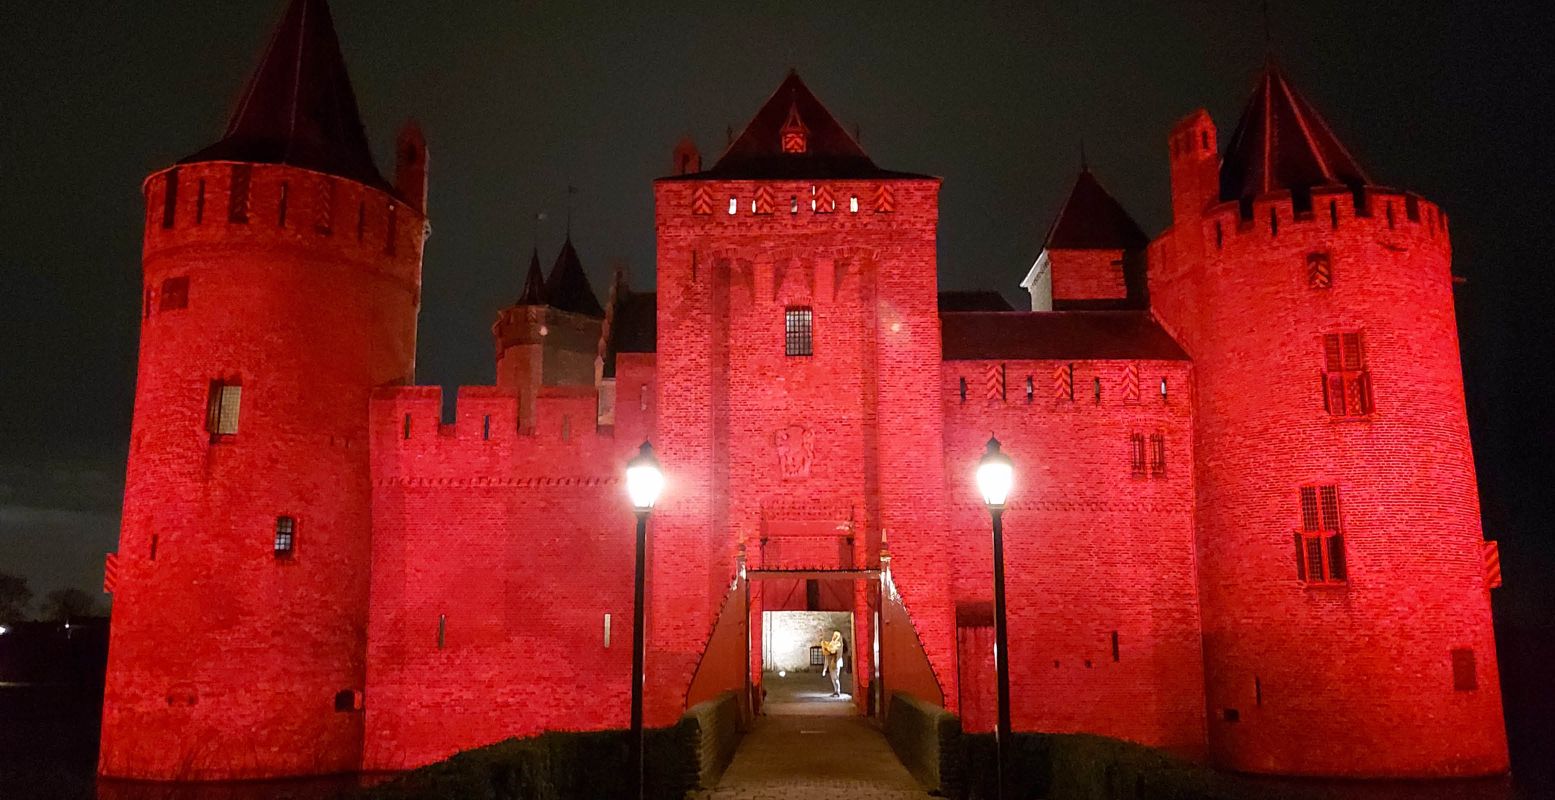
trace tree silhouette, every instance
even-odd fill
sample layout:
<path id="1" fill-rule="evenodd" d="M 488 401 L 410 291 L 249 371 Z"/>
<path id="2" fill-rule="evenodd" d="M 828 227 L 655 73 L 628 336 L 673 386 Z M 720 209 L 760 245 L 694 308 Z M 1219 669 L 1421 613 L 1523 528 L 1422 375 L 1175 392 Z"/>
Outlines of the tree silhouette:
<path id="1" fill-rule="evenodd" d="M 33 596 L 25 578 L 0 572 L 0 624 L 14 624 L 27 618 L 27 608 Z"/>
<path id="2" fill-rule="evenodd" d="M 77 588 L 63 588 L 51 591 L 45 597 L 42 604 L 42 615 L 44 619 L 56 622 L 68 622 L 73 619 L 93 616 L 96 610 L 96 601 L 91 595 Z"/>

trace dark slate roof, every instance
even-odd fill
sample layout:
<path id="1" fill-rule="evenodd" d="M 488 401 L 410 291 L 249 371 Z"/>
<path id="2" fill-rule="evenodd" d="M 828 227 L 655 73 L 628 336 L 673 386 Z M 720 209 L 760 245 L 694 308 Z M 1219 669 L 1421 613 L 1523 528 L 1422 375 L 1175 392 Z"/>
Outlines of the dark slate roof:
<path id="1" fill-rule="evenodd" d="M 1044 244 L 1045 249 L 1086 249 L 1130 250 L 1141 249 L 1148 245 L 1149 239 L 1118 201 L 1107 192 L 1087 167 L 1082 167 L 1065 203 L 1050 228 Z"/>
<path id="2" fill-rule="evenodd" d="M 553 308 L 602 319 L 605 314 L 589 282 L 569 235 L 566 239 L 543 289 L 547 305 Z"/>
<path id="3" fill-rule="evenodd" d="M 969 312 L 941 314 L 943 358 L 947 360 L 983 360 L 1006 359 L 1037 360 L 1186 360 L 1188 355 L 1146 311 L 1060 311 L 1056 312 Z"/>
<path id="4" fill-rule="evenodd" d="M 540 265 L 537 247 L 532 252 L 531 260 L 528 268 L 522 293 L 515 305 L 522 306 L 540 306 L 545 305 L 544 274 Z"/>
<path id="5" fill-rule="evenodd" d="M 221 140 L 180 162 L 232 161 L 290 165 L 341 177 L 392 192 L 374 163 L 326 0 L 292 0 L 249 82 Z"/>
<path id="6" fill-rule="evenodd" d="M 676 178 L 708 179 L 923 178 L 927 176 L 889 171 L 877 167 L 856 141 L 815 96 L 795 72 L 790 73 L 711 169 Z M 807 150 L 803 153 L 783 153 L 781 145 L 781 131 L 795 120 L 802 124 L 807 134 Z"/>
<path id="7" fill-rule="evenodd" d="M 1335 135 L 1321 115 L 1290 85 L 1282 71 L 1271 60 L 1266 66 L 1227 146 L 1220 172 L 1220 194 L 1223 201 L 1248 199 L 1277 190 L 1303 191 L 1319 186 L 1341 185 L 1355 187 L 1371 183 L 1367 174 Z"/>
<path id="8" fill-rule="evenodd" d="M 1007 312 L 1015 310 L 999 292 L 991 290 L 972 290 L 970 291 L 941 291 L 938 295 L 938 310 L 942 312 L 998 311 Z"/>
<path id="9" fill-rule="evenodd" d="M 617 296 L 603 367 L 606 377 L 614 377 L 616 368 L 616 356 L 620 353 L 656 353 L 656 294 L 651 292 L 643 293 L 624 291 Z"/>

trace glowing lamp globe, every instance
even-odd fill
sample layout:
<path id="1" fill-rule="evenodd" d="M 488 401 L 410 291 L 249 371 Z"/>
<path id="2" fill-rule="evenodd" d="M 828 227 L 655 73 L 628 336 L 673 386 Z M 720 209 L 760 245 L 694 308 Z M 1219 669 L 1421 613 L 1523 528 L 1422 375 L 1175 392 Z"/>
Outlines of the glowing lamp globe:
<path id="1" fill-rule="evenodd" d="M 647 512 L 652 510 L 663 488 L 664 478 L 658 462 L 654 456 L 651 445 L 645 441 L 636 456 L 629 461 L 626 470 L 626 489 L 634 509 L 639 512 Z"/>
<path id="2" fill-rule="evenodd" d="M 1003 509 L 1014 481 L 1013 462 L 1000 451 L 1000 445 L 997 439 L 991 437 L 987 444 L 987 450 L 980 460 L 976 475 L 977 485 L 985 503 L 992 509 Z"/>

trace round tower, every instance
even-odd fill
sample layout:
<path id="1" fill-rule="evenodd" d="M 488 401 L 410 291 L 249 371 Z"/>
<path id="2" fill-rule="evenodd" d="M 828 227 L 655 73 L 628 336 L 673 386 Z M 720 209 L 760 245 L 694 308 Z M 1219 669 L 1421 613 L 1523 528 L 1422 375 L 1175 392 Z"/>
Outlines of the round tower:
<path id="1" fill-rule="evenodd" d="M 360 765 L 370 542 L 370 490 L 367 431 L 369 393 L 377 386 L 411 380 L 424 234 L 425 147 L 414 127 L 399 138 L 399 186 L 388 185 L 373 164 L 324 0 L 292 1 L 222 141 L 145 181 L 144 288 L 136 402 L 121 531 L 100 759 L 102 775 L 157 780 L 238 779 L 355 771 Z"/>
<path id="2" fill-rule="evenodd" d="M 1218 187 L 1201 177 L 1215 168 L 1213 126 L 1202 112 L 1179 126 L 1172 140 L 1175 223 L 1159 251 L 1169 263 L 1153 277 L 1159 312 L 1184 339 L 1195 364 L 1200 562 L 1211 754 L 1220 766 L 1249 772 L 1349 776 L 1438 776 L 1501 773 L 1508 765 L 1474 468 L 1467 422 L 1454 313 L 1447 217 L 1417 195 L 1375 186 L 1314 110 L 1271 64 L 1267 69 L 1220 162 Z"/>

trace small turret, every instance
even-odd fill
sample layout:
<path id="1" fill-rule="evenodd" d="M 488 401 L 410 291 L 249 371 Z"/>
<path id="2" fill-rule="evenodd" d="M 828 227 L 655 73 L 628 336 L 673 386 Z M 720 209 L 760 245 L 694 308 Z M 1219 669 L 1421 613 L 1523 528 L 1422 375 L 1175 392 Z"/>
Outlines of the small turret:
<path id="1" fill-rule="evenodd" d="M 515 304 L 501 311 L 493 329 L 496 354 L 497 385 L 518 394 L 521 428 L 533 426 L 535 402 L 545 387 L 596 385 L 600 339 L 606 315 L 593 291 L 569 234 L 547 278 L 542 281 L 538 251 L 532 253 L 522 293 Z"/>
<path id="2" fill-rule="evenodd" d="M 676 175 L 684 175 L 693 174 L 701 171 L 701 155 L 693 139 L 688 135 L 682 137 L 675 147 L 673 153 L 673 168 L 671 174 Z"/>
<path id="3" fill-rule="evenodd" d="M 1216 127 L 1208 112 L 1201 108 L 1179 121 L 1173 128 L 1169 137 L 1170 171 L 1173 219 L 1175 225 L 1193 225 L 1208 207 L 1218 202 L 1220 165 Z"/>
<path id="4" fill-rule="evenodd" d="M 1065 203 L 1052 224 L 1040 255 L 1021 285 L 1031 293 L 1033 311 L 1144 308 L 1147 304 L 1144 255 L 1149 239 L 1126 211 L 1102 186 L 1084 162 Z"/>

